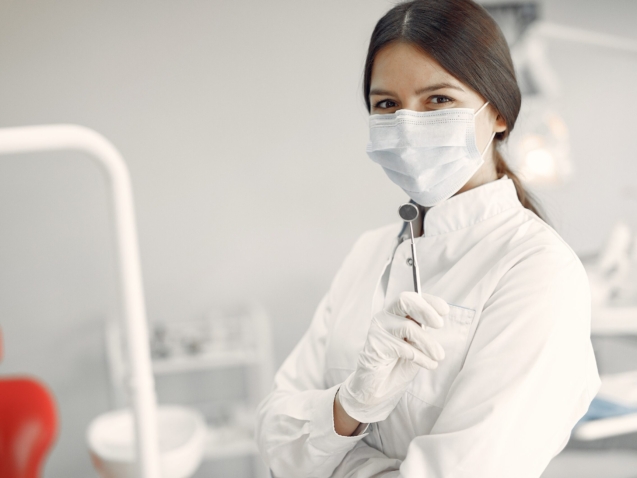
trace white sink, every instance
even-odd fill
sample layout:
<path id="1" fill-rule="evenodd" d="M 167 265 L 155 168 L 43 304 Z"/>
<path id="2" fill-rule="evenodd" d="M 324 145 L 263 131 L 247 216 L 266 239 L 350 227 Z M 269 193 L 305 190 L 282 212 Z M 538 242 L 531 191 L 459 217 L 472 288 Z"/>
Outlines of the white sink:
<path id="1" fill-rule="evenodd" d="M 166 406 L 160 405 L 157 410 L 160 454 L 162 478 L 186 478 L 192 476 L 202 460 L 207 432 L 205 421 L 200 412 L 190 408 L 179 406 Z M 122 409 L 103 414 L 95 418 L 88 427 L 87 438 L 93 464 L 102 478 L 137 478 L 137 470 L 135 464 L 135 455 L 133 418 L 130 409 Z"/>

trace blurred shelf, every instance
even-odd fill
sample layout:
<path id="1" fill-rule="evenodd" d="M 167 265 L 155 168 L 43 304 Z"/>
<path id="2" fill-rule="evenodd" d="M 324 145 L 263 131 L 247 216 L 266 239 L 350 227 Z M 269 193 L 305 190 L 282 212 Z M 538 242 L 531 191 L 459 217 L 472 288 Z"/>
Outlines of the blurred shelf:
<path id="1" fill-rule="evenodd" d="M 601 386 L 597 397 L 617 403 L 622 406 L 637 408 L 637 370 L 633 370 L 624 372 L 600 375 L 601 382 Z"/>
<path id="2" fill-rule="evenodd" d="M 616 417 L 588 421 L 581 424 L 573 430 L 573 437 L 579 440 L 587 441 L 610 437 L 620 435 L 637 432 L 637 412 Z"/>
<path id="3" fill-rule="evenodd" d="M 258 353 L 254 350 L 239 349 L 235 350 L 208 352 L 191 355 L 180 355 L 162 359 L 153 359 L 152 363 L 153 371 L 156 375 L 179 373 L 193 371 L 256 364 L 258 361 Z"/>
<path id="4" fill-rule="evenodd" d="M 591 334 L 601 336 L 624 335 L 637 335 L 637 307 L 633 306 L 629 307 L 592 307 Z"/>
<path id="5" fill-rule="evenodd" d="M 243 456 L 258 455 L 258 449 L 250 431 L 239 427 L 233 427 L 213 428 L 210 426 L 204 454 L 204 460 L 215 460 Z"/>
<path id="6" fill-rule="evenodd" d="M 540 478 L 622 478 L 634 478 L 637 467 L 637 454 L 633 451 L 612 449 L 606 450 L 595 450 L 591 449 L 581 450 L 573 450 L 567 449 L 553 458 Z"/>
<path id="7" fill-rule="evenodd" d="M 244 458 L 253 461 L 254 477 L 267 478 L 271 475 L 260 457 L 254 438 L 255 407 L 269 391 L 274 378 L 274 356 L 269 318 L 260 306 L 247 304 L 241 313 L 236 312 L 226 315 L 215 309 L 206 315 L 206 319 L 181 322 L 177 321 L 155 324 L 150 342 L 153 374 L 156 378 L 213 369 L 231 368 L 230 372 L 239 374 L 245 386 L 241 397 L 234 397 L 230 403 L 221 407 L 210 398 L 206 399 L 197 395 L 197 405 L 193 408 L 207 409 L 208 413 L 203 413 L 208 422 L 206 440 L 204 446 L 204 460 L 209 461 L 231 458 Z M 119 320 L 108 320 L 105 337 L 108 356 L 110 380 L 116 409 L 128 404 L 129 366 L 125 358 L 125 345 L 122 339 Z M 192 397 L 185 393 L 182 399 L 193 406 Z M 244 367 L 253 373 L 245 373 Z M 190 380 L 200 377 L 186 377 Z"/>

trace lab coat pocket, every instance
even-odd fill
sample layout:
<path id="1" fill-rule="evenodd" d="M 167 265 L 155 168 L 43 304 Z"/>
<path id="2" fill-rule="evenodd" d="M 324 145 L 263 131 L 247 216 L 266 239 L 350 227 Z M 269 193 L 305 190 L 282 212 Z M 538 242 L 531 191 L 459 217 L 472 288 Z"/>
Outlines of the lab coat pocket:
<path id="1" fill-rule="evenodd" d="M 469 342 L 468 337 L 470 328 L 475 315 L 475 310 L 455 305 L 449 304 L 450 312 L 444 319 L 444 324 L 442 328 L 438 329 L 429 328 L 428 331 L 431 335 L 443 348 L 445 352 L 445 358 L 439 362 L 438 367 L 433 370 L 421 369 L 409 387 L 408 392 L 426 403 L 439 407 L 443 407 L 450 387 L 463 365 L 468 350 Z"/>

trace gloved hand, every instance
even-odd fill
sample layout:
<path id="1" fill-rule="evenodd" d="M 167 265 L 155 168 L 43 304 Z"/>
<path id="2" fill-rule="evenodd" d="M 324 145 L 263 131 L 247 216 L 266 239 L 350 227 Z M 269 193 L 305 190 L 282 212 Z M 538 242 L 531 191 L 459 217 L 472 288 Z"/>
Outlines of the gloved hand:
<path id="1" fill-rule="evenodd" d="M 356 370 L 343 382 L 338 392 L 338 399 L 348 415 L 362 423 L 370 423 L 385 420 L 395 407 L 410 383 L 414 379 L 420 368 L 435 369 L 444 356 L 444 349 L 427 331 L 427 327 L 439 328 L 443 326 L 443 316 L 449 314 L 449 307 L 443 299 L 424 293 L 420 295 L 415 292 L 403 292 L 391 307 L 376 314 L 372 319 L 366 342 L 358 358 Z"/>

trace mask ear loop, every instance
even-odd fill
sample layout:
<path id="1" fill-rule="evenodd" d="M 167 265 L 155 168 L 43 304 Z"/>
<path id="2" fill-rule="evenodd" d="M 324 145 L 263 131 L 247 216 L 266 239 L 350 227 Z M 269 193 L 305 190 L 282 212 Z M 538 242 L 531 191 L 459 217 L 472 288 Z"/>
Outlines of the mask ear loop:
<path id="1" fill-rule="evenodd" d="M 482 158 L 489 148 L 496 134 L 494 131 L 490 139 L 485 148 L 481 154 L 481 158 Z M 489 103 L 489 101 L 486 101 L 474 114 L 474 119 Z"/>
<path id="2" fill-rule="evenodd" d="M 487 101 L 474 113 L 474 117 L 478 115 L 489 103 L 489 101 Z"/>
<path id="3" fill-rule="evenodd" d="M 493 132 L 489 141 L 485 148 L 481 154 L 481 158 L 483 157 L 486 152 L 487 152 L 493 141 L 496 134 L 496 132 Z"/>

